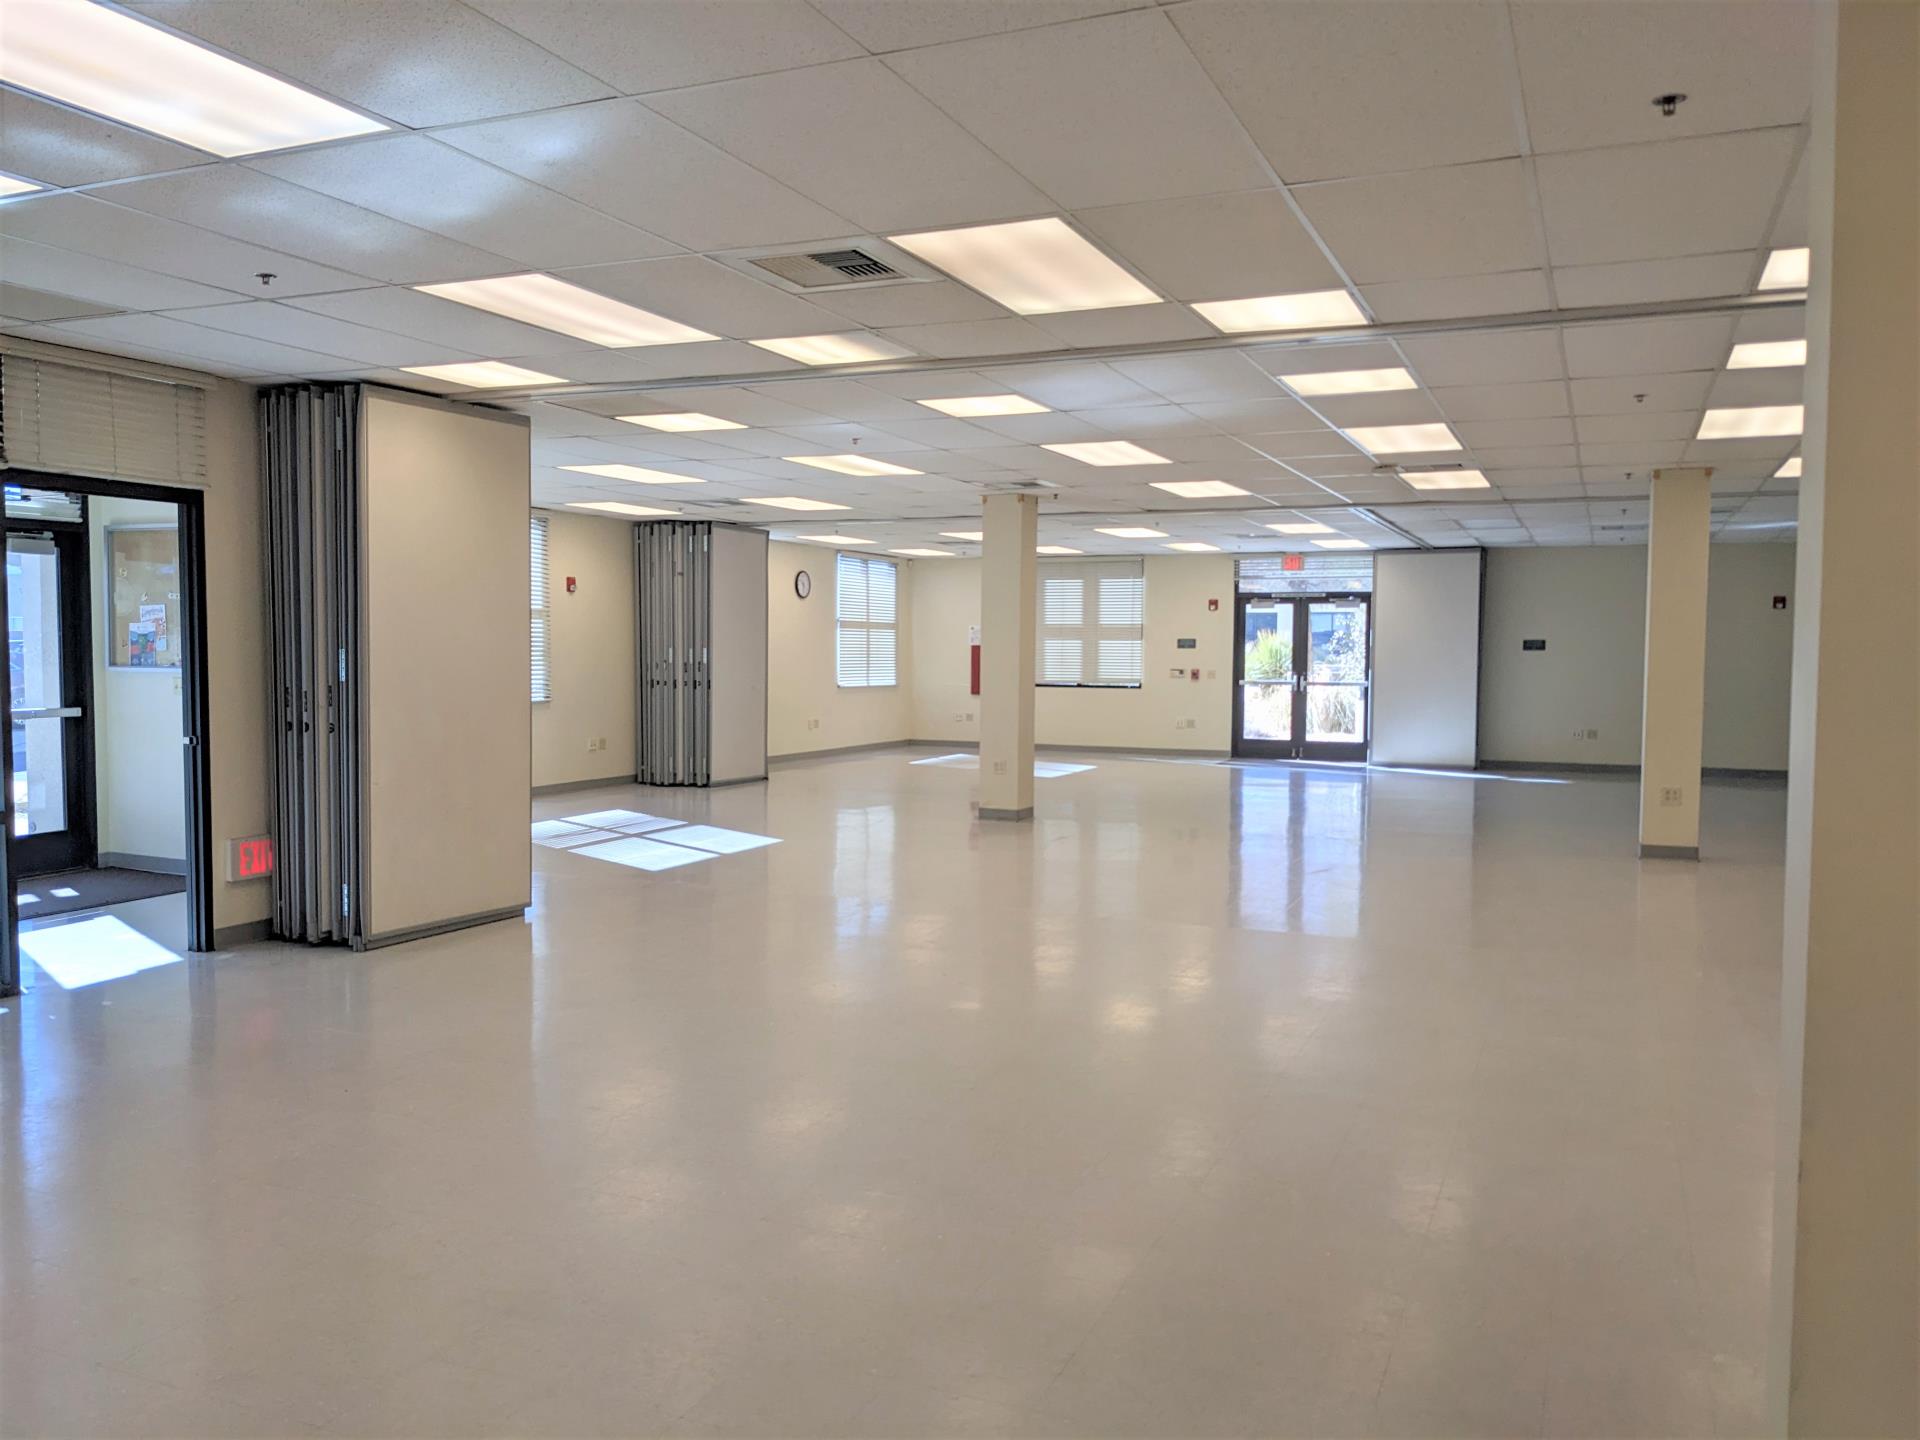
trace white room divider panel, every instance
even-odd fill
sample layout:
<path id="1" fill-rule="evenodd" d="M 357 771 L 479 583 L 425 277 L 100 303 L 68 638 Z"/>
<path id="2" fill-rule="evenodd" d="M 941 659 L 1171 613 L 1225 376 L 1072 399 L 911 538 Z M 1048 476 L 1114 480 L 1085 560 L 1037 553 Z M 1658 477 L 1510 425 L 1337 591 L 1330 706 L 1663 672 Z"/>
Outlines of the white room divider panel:
<path id="1" fill-rule="evenodd" d="M 768 539 L 765 531 L 714 525 L 711 532 L 709 704 L 710 708 L 708 784 L 721 784 L 764 778 L 767 772 L 768 624 L 767 561 Z"/>
<path id="2" fill-rule="evenodd" d="M 1371 759 L 1374 763 L 1471 767 L 1476 765 L 1483 551 L 1477 549 L 1442 551 L 1381 551 L 1375 557 Z"/>

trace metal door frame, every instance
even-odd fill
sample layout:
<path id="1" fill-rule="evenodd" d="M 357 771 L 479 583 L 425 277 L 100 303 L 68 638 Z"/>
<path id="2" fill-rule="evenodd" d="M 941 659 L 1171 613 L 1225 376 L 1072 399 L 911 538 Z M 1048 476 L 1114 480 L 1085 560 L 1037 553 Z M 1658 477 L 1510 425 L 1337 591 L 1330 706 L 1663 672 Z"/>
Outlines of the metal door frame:
<path id="1" fill-rule="evenodd" d="M 1372 713 L 1371 696 L 1372 640 L 1375 605 L 1371 591 L 1328 591 L 1307 593 L 1236 594 L 1235 599 L 1234 651 L 1231 729 L 1231 754 L 1240 757 L 1365 762 L 1370 749 Z M 1321 601 L 1360 601 L 1366 605 L 1366 679 L 1360 682 L 1365 693 L 1365 737 L 1359 742 L 1313 741 L 1306 740 L 1306 702 L 1310 639 L 1309 606 Z M 1292 604 L 1293 608 L 1293 657 L 1291 738 L 1285 741 L 1244 738 L 1242 731 L 1244 716 L 1246 610 L 1250 604 Z"/>

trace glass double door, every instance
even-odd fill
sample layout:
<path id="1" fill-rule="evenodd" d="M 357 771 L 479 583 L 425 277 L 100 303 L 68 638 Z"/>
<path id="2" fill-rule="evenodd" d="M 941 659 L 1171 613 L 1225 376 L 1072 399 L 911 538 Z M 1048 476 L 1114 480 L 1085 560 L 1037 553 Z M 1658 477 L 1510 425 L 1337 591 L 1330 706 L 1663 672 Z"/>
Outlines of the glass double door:
<path id="1" fill-rule="evenodd" d="M 7 630 L 11 711 L 12 868 L 15 878 L 89 866 L 95 862 L 91 734 L 88 717 L 92 675 L 88 645 L 90 612 L 84 530 L 76 526 L 36 532 L 9 526 L 5 536 Z"/>
<path id="2" fill-rule="evenodd" d="M 1234 734 L 1235 755 L 1334 760 L 1365 760 L 1368 746 L 1370 599 L 1362 594 L 1316 596 L 1240 597 L 1238 604 Z"/>

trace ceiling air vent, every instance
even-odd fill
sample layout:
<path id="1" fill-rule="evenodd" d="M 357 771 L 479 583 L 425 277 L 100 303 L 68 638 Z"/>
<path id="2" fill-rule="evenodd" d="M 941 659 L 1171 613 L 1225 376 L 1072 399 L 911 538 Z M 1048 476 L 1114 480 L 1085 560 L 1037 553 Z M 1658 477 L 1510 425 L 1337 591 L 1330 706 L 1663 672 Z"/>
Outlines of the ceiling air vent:
<path id="1" fill-rule="evenodd" d="M 753 257 L 750 263 L 799 288 L 812 289 L 891 281 L 908 278 L 893 266 L 858 249 L 849 248 L 806 253 Z"/>

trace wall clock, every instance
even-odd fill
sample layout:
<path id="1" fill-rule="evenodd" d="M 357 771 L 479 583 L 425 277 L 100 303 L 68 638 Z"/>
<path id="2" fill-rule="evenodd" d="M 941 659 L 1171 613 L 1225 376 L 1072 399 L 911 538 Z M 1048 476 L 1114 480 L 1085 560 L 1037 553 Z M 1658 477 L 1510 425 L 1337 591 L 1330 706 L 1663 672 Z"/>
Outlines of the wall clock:
<path id="1" fill-rule="evenodd" d="M 794 588 L 796 596 L 803 600 L 809 597 L 811 590 L 811 577 L 807 571 L 801 570 L 796 573 L 794 580 Z"/>

